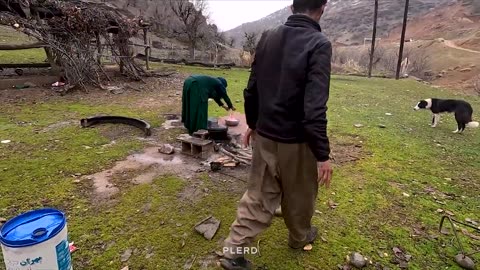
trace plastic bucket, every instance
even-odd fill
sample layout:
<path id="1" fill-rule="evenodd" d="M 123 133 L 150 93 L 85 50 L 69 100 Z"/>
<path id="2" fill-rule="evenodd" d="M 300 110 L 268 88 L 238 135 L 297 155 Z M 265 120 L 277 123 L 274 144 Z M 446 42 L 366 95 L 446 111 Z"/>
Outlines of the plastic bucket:
<path id="1" fill-rule="evenodd" d="M 0 230 L 0 244 L 5 262 L 6 270 L 73 270 L 72 266 L 68 240 L 66 216 L 63 213 L 55 209 L 42 209 L 28 212 L 18 216 L 6 222 Z"/>

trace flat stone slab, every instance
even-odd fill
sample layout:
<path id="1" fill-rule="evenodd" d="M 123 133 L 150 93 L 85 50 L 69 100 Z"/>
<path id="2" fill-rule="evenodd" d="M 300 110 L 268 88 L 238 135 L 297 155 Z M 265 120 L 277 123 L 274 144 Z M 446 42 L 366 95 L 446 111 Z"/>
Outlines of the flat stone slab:
<path id="1" fill-rule="evenodd" d="M 212 143 L 212 141 L 186 135 L 182 135 L 177 138 L 182 142 L 189 143 L 196 146 L 200 146 L 202 147 L 207 146 Z"/>
<path id="2" fill-rule="evenodd" d="M 220 221 L 215 218 L 216 217 L 210 216 L 195 225 L 195 230 L 202 235 L 208 240 L 212 240 L 215 235 L 217 232 L 220 226 Z"/>
<path id="3" fill-rule="evenodd" d="M 197 132 L 193 133 L 193 136 L 197 138 L 204 139 L 206 139 L 209 134 L 210 133 L 206 130 L 198 130 Z"/>

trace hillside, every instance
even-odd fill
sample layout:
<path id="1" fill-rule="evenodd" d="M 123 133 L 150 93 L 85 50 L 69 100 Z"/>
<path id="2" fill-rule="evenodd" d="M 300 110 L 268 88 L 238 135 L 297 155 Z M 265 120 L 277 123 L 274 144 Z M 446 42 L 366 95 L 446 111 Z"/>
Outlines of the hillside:
<path id="1" fill-rule="evenodd" d="M 338 0 L 330 0 L 326 12 L 321 22 L 322 27 L 331 40 L 337 42 L 351 45 L 363 43 L 364 37 L 369 37 L 371 34 L 373 15 L 373 5 L 371 0 L 356 0 L 352 1 Z M 238 46 L 243 40 L 244 32 L 261 32 L 264 30 L 272 28 L 281 24 L 291 15 L 290 7 L 287 7 L 255 22 L 246 23 L 226 32 L 226 36 L 235 38 Z M 380 2 L 379 9 L 378 33 L 380 37 L 386 37 L 391 29 L 400 24 L 403 18 L 404 6 L 404 2 L 396 0 L 385 0 Z M 457 3 L 457 0 L 411 0 L 409 13 L 411 18 L 417 18 L 436 8 L 449 4 Z"/>
<path id="2" fill-rule="evenodd" d="M 476 50 L 480 50 L 480 7 L 477 11 L 469 6 L 458 3 L 442 8 L 437 9 L 421 17 L 410 21 L 406 33 L 408 39 L 422 40 L 442 38 L 455 41 L 456 45 L 466 48 Z M 401 25 L 392 30 L 389 37 L 390 41 L 398 40 L 401 32 Z"/>

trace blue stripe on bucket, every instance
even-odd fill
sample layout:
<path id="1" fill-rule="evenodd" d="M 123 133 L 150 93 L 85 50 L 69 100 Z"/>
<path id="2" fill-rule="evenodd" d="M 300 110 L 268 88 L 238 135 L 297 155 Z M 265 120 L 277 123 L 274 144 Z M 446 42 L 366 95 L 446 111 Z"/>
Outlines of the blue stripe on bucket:
<path id="1" fill-rule="evenodd" d="M 8 247 L 18 248 L 32 246 L 45 242 L 54 237 L 64 229 L 66 225 L 66 217 L 61 211 L 49 208 L 30 211 L 15 217 L 5 223 L 0 230 L 0 243 Z"/>

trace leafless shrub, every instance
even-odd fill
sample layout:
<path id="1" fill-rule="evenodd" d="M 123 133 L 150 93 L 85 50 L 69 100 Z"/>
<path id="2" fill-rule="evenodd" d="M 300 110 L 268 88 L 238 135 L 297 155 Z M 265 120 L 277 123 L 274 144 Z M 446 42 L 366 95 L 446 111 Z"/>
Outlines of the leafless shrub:
<path id="1" fill-rule="evenodd" d="M 408 59 L 409 63 L 407 71 L 408 74 L 420 78 L 425 79 L 425 71 L 429 70 L 430 66 L 429 56 L 425 49 L 415 49 L 406 47 L 403 54 L 404 55 L 404 59 Z M 394 50 L 385 50 L 382 59 L 380 59 L 375 70 L 384 72 L 390 75 L 394 75 L 396 73 L 398 61 L 398 51 Z"/>
<path id="2" fill-rule="evenodd" d="M 358 49 L 358 47 L 353 48 L 345 47 L 338 48 L 334 48 L 332 59 L 332 62 L 344 70 L 357 73 L 364 73 L 368 68 L 370 60 L 370 48 Z M 375 50 L 373 62 L 373 70 L 376 74 L 381 73 L 391 76 L 393 76 L 396 72 L 398 60 L 398 51 L 395 49 L 390 49 L 383 46 L 378 46 Z M 404 52 L 404 57 L 409 59 L 409 64 L 407 73 L 420 78 L 425 79 L 425 71 L 430 70 L 430 59 L 426 50 L 420 49 L 406 48 Z"/>
<path id="3" fill-rule="evenodd" d="M 426 71 L 430 69 L 430 58 L 425 49 L 416 49 L 409 47 L 407 47 L 404 51 L 404 57 L 409 59 L 410 65 L 408 71 L 408 73 L 412 75 L 423 79 L 425 72 Z"/>
<path id="4" fill-rule="evenodd" d="M 366 67 L 364 66 L 362 66 L 358 63 L 359 62 L 352 59 L 349 59 L 343 66 L 346 70 L 347 72 L 351 73 L 362 74 L 366 72 Z"/>
<path id="5" fill-rule="evenodd" d="M 398 57 L 398 53 L 392 52 L 394 51 L 387 51 L 380 63 L 381 69 L 384 72 L 390 75 L 391 75 L 395 74 L 397 67 Z"/>
<path id="6" fill-rule="evenodd" d="M 78 86 L 85 89 L 87 85 L 102 87 L 102 83 L 109 78 L 103 70 L 99 59 L 101 52 L 100 41 L 104 41 L 104 47 L 111 51 L 114 58 L 122 68 L 123 74 L 133 79 L 140 80 L 141 76 L 146 75 L 145 71 L 134 62 L 133 51 L 128 40 L 139 32 L 140 26 L 140 20 L 129 19 L 117 10 L 101 4 L 95 4 L 80 2 L 69 2 L 49 0 L 39 2 L 31 0 L 31 2 L 46 8 L 47 12 L 58 14 L 58 16 L 45 17 L 42 21 L 32 17 L 24 17 L 10 13 L 0 13 L 0 24 L 15 26 L 19 30 L 37 39 L 47 45 L 49 53 L 54 60 L 61 68 L 71 86 Z"/>
<path id="7" fill-rule="evenodd" d="M 359 74 L 364 73 L 365 69 L 359 64 L 361 57 L 361 52 L 352 49 L 347 47 L 342 47 L 338 48 L 334 48 L 332 58 L 332 62 L 334 67 L 333 71 L 337 73 L 352 73 Z"/>
<path id="8" fill-rule="evenodd" d="M 377 46 L 379 47 L 375 48 L 373 62 L 373 69 L 376 70 L 377 65 L 381 62 L 384 57 L 386 53 L 386 49 L 382 46 Z M 361 56 L 359 62 L 360 65 L 366 68 L 368 68 L 370 60 L 371 50 L 370 46 L 367 50 L 363 50 L 361 54 Z"/>
<path id="9" fill-rule="evenodd" d="M 360 53 L 347 47 L 342 47 L 338 48 L 334 48 L 332 58 L 332 62 L 337 64 L 340 65 L 344 65 L 348 63 L 349 62 L 351 63 L 352 61 L 357 62 L 359 62 L 360 58 Z"/>
<path id="10" fill-rule="evenodd" d="M 473 81 L 473 87 L 475 91 L 479 96 L 480 94 L 480 75 L 478 75 Z"/>

